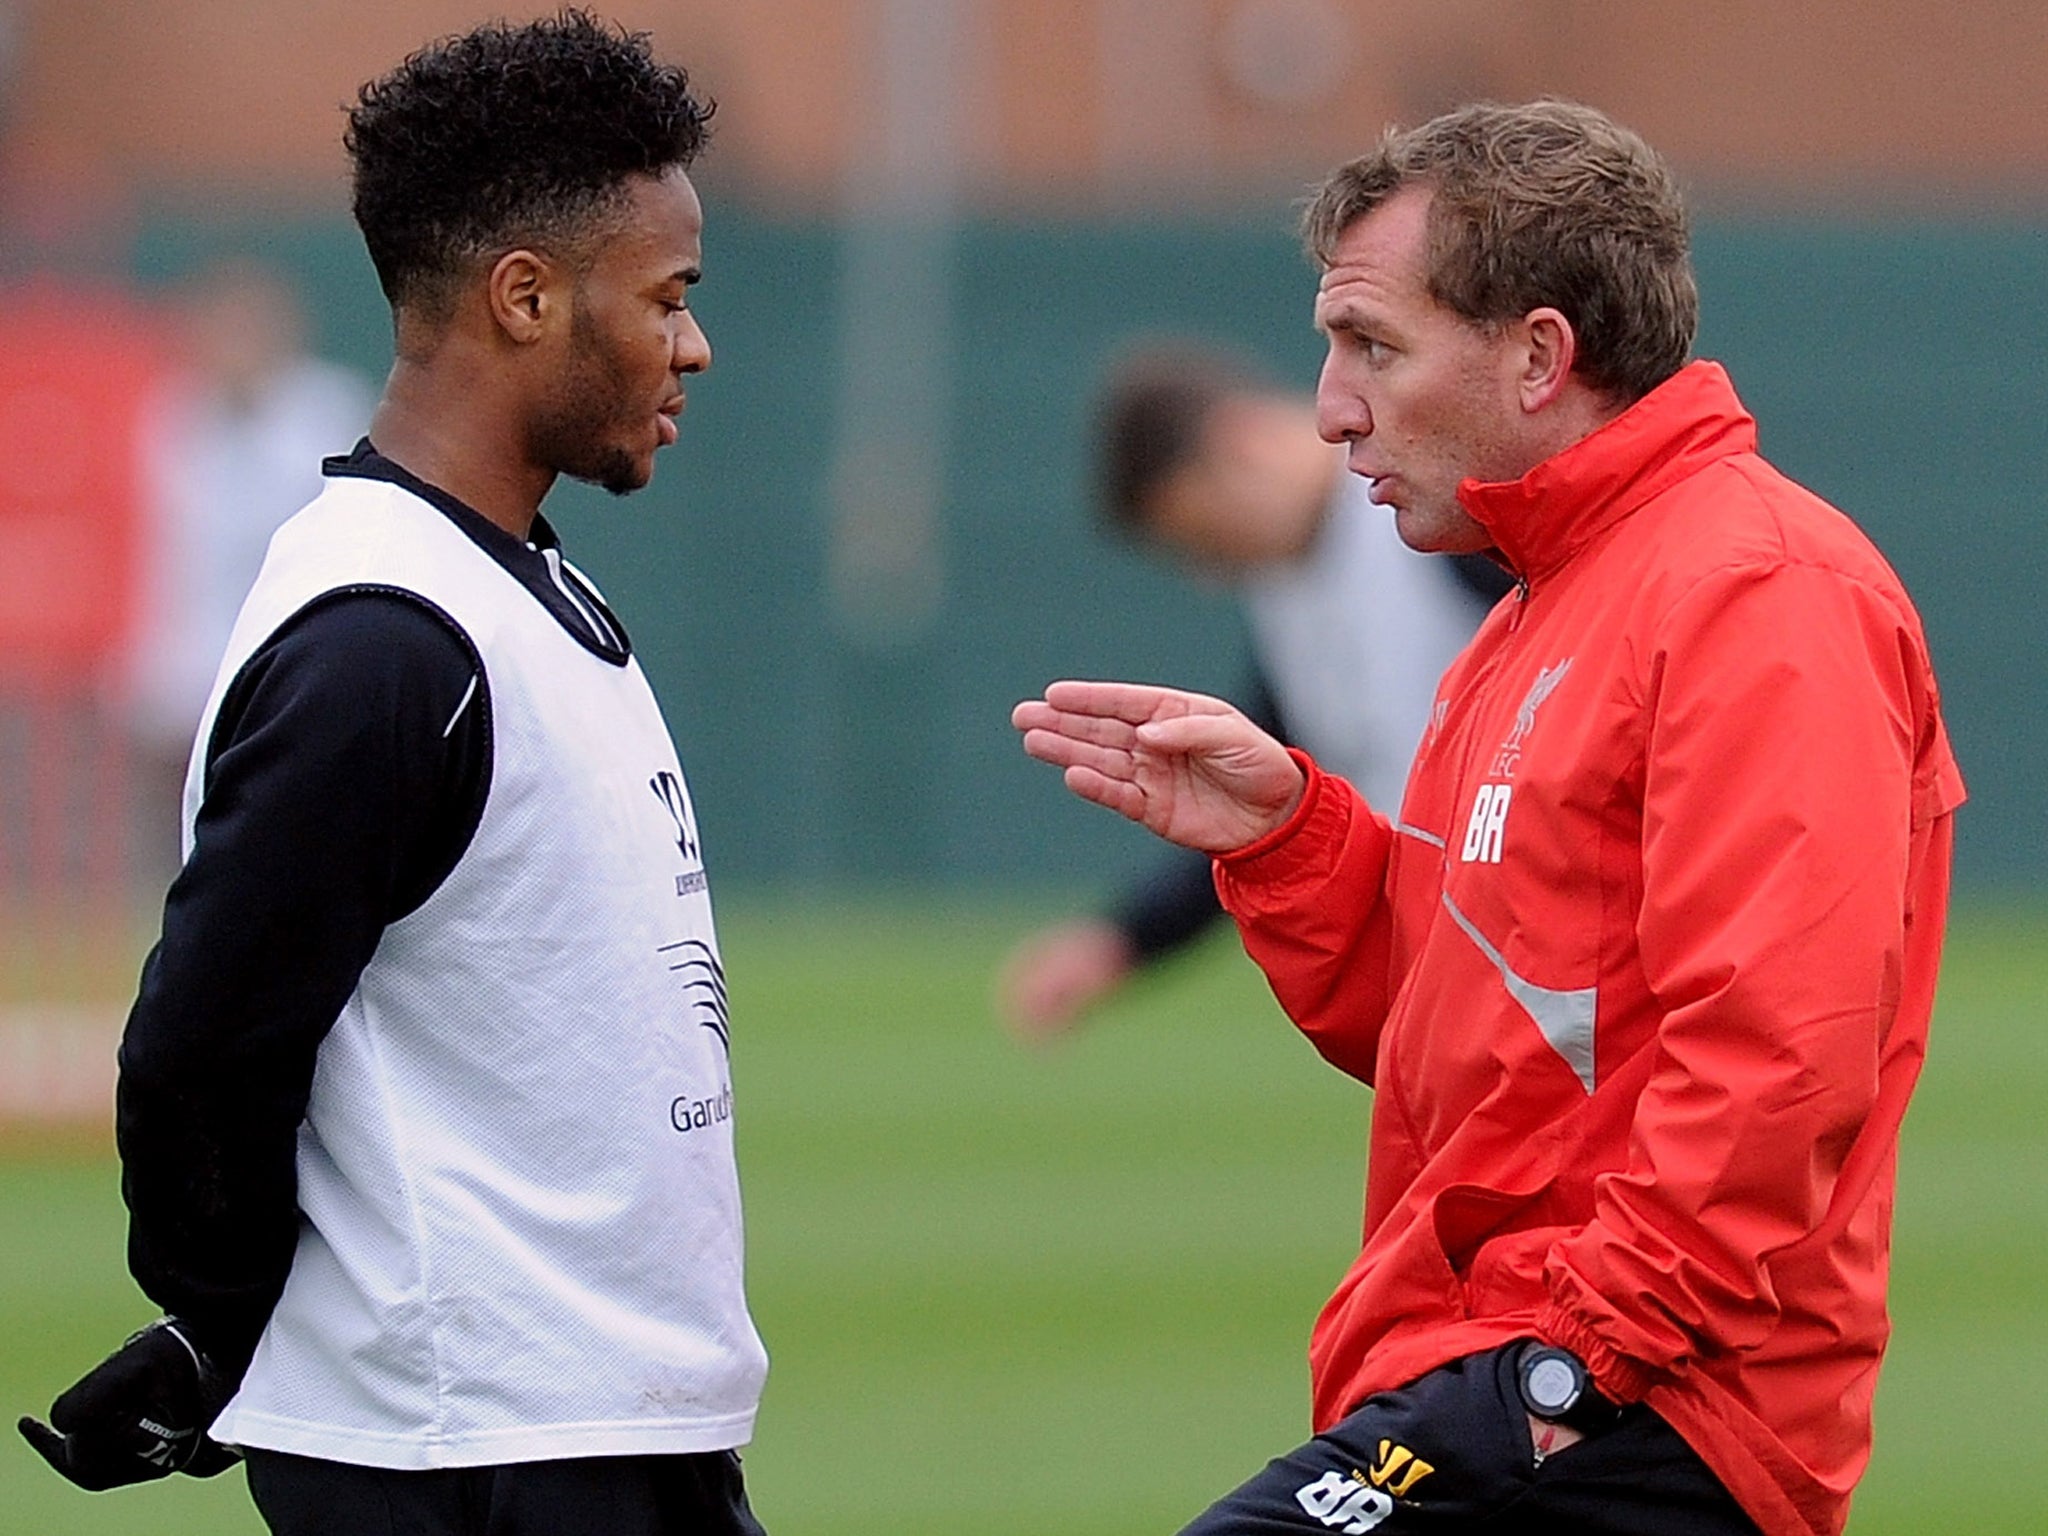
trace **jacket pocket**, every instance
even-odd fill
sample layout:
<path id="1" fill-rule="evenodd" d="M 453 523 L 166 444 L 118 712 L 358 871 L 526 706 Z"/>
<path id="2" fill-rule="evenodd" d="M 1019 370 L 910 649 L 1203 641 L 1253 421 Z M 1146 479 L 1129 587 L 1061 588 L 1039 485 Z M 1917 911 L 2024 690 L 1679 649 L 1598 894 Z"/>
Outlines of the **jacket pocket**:
<path id="1" fill-rule="evenodd" d="M 1488 1316 L 1500 1312 L 1502 1266 L 1494 1261 L 1495 1249 L 1505 1253 L 1524 1247 L 1517 1239 L 1535 1235 L 1513 1232 L 1518 1220 L 1544 1199 L 1553 1179 L 1547 1173 L 1531 1187 L 1504 1190 L 1475 1184 L 1453 1184 L 1440 1191 L 1432 1205 L 1432 1225 L 1440 1253 L 1462 1288 L 1466 1316 Z M 1540 1249 L 1534 1281 L 1540 1290 Z"/>
<path id="2" fill-rule="evenodd" d="M 1550 1248 L 1573 1228 L 1546 1225 L 1501 1234 L 1484 1243 L 1472 1262 L 1466 1286 L 1466 1314 L 1474 1318 L 1528 1317 L 1541 1310 L 1549 1298 L 1542 1278 L 1545 1261 Z"/>

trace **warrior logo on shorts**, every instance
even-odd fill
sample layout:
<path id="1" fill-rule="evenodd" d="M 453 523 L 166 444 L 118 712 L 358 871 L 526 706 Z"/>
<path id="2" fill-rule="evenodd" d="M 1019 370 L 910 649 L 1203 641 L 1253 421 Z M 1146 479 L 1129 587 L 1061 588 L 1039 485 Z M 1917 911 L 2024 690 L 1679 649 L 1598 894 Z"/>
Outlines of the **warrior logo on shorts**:
<path id="1" fill-rule="evenodd" d="M 1394 1514 L 1397 1499 L 1404 1497 L 1435 1468 L 1404 1446 L 1382 1438 L 1378 1457 L 1370 1471 L 1351 1470 L 1348 1474 L 1333 1469 L 1295 1492 L 1297 1503 L 1324 1526 L 1348 1536 L 1364 1536 Z"/>

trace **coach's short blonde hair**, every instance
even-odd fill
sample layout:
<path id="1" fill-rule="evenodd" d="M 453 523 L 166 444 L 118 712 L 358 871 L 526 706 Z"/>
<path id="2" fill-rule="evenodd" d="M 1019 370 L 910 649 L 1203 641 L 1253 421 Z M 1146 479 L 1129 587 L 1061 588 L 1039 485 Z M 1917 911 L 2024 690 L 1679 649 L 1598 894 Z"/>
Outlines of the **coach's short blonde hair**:
<path id="1" fill-rule="evenodd" d="M 1326 268 L 1345 229 L 1408 185 L 1430 189 L 1428 289 L 1434 299 L 1474 324 L 1514 321 L 1537 307 L 1552 306 L 1569 318 L 1579 344 L 1575 368 L 1591 384 L 1627 402 L 1640 397 L 1677 371 L 1689 357 L 1697 330 L 1698 294 L 1690 262 L 1687 214 L 1670 168 L 1640 137 L 1585 105 L 1548 99 L 1517 106 L 1470 104 L 1411 129 L 1388 131 L 1374 151 L 1337 169 L 1317 191 L 1303 217 L 1303 235 L 1311 256 Z"/>

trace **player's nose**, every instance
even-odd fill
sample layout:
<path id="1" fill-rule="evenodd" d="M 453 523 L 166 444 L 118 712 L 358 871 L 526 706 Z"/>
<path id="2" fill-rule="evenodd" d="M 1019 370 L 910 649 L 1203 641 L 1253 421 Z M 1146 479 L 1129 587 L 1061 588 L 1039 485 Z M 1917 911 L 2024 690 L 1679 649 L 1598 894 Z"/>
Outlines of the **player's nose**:
<path id="1" fill-rule="evenodd" d="M 686 310 L 680 313 L 672 334 L 671 368 L 677 374 L 694 374 L 706 371 L 711 364 L 712 356 L 710 345 L 702 328 L 692 313 Z"/>

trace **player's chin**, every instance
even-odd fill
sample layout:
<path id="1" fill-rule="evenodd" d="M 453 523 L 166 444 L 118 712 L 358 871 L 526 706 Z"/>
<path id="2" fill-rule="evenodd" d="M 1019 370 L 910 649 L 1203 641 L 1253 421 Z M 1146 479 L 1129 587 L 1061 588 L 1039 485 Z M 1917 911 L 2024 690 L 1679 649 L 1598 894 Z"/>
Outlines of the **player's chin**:
<path id="1" fill-rule="evenodd" d="M 615 448 L 601 456 L 573 477 L 596 485 L 614 496 L 624 496 L 645 488 L 653 478 L 655 451 L 651 448 L 637 452 L 621 448 Z"/>

